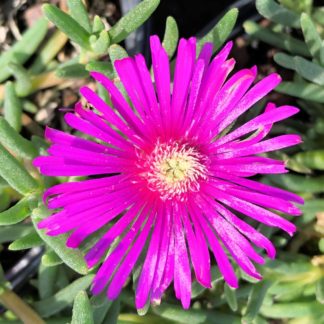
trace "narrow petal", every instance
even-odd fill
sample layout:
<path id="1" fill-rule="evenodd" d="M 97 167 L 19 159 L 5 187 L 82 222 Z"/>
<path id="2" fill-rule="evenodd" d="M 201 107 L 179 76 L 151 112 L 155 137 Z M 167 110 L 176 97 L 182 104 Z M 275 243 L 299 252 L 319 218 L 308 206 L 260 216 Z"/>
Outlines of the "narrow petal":
<path id="1" fill-rule="evenodd" d="M 148 300 L 155 273 L 156 267 L 157 262 L 159 257 L 159 249 L 160 245 L 162 230 L 163 220 L 163 216 L 158 211 L 157 220 L 155 224 L 154 223 L 154 228 L 144 263 L 141 272 L 138 283 L 136 289 L 136 295 L 135 300 L 136 308 L 139 309 L 143 308 Z"/>
<path id="2" fill-rule="evenodd" d="M 248 155 L 264 153 L 273 151 L 296 145 L 301 143 L 301 139 L 299 135 L 282 135 L 275 137 L 243 148 L 235 150 L 217 154 L 220 159 L 227 159 L 237 157 L 247 156 Z"/>
<path id="3" fill-rule="evenodd" d="M 232 208 L 256 220 L 269 226 L 272 226 L 280 228 L 285 231 L 290 235 L 294 233 L 296 229 L 295 225 L 283 218 L 274 213 L 248 202 L 228 194 L 210 185 L 206 185 L 204 189 L 212 196 L 219 201 Z"/>
<path id="4" fill-rule="evenodd" d="M 122 234 L 127 227 L 133 224 L 142 206 L 138 201 L 136 204 L 129 208 L 129 209 L 107 232 L 104 236 L 100 238 L 98 242 L 89 250 L 85 257 L 86 262 L 89 268 L 91 268 L 100 261 L 103 256 L 108 250 L 114 240 Z"/>
<path id="5" fill-rule="evenodd" d="M 107 291 L 107 295 L 109 299 L 115 299 L 119 295 L 121 290 L 132 270 L 137 260 L 143 249 L 148 236 L 151 229 L 152 224 L 156 216 L 155 211 L 153 211 L 149 216 L 147 221 L 135 242 L 131 247 L 130 250 L 113 277 L 111 283 L 110 283 Z"/>
<path id="6" fill-rule="evenodd" d="M 181 220 L 186 215 L 182 215 L 182 210 L 178 207 L 175 211 L 176 214 L 174 218 L 175 224 L 175 250 L 174 261 L 177 266 L 175 267 L 174 272 L 174 285 L 175 291 L 181 301 L 183 308 L 187 309 L 190 307 L 191 293 L 191 273 L 186 244 L 185 239 L 183 226 Z"/>
<path id="7" fill-rule="evenodd" d="M 202 209 L 198 208 L 199 204 L 197 204 L 197 208 L 192 209 L 194 213 L 193 215 L 196 219 L 196 221 L 200 223 L 203 230 L 207 238 L 215 258 L 218 266 L 225 280 L 231 287 L 236 288 L 238 287 L 238 280 L 235 274 L 235 272 L 229 260 L 219 242 L 215 234 L 210 227 L 205 218 L 201 213 Z"/>
<path id="8" fill-rule="evenodd" d="M 291 106 L 282 106 L 273 110 L 267 111 L 251 120 L 218 140 L 213 143 L 212 147 L 218 147 L 228 142 L 230 142 L 240 137 L 260 128 L 266 126 L 264 125 L 272 124 L 287 118 L 297 113 L 300 110 Z"/>
<path id="9" fill-rule="evenodd" d="M 279 75 L 274 73 L 266 77 L 253 86 L 245 95 L 236 107 L 231 111 L 229 113 L 222 121 L 217 128 L 217 133 L 219 133 L 232 123 L 235 120 L 251 107 L 257 102 L 264 97 L 278 85 L 282 81 Z"/>

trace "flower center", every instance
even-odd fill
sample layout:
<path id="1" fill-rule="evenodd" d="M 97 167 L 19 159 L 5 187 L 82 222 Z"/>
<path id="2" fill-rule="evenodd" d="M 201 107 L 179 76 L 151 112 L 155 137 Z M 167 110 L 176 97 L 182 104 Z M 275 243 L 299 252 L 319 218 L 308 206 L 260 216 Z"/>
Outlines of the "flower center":
<path id="1" fill-rule="evenodd" d="M 183 194 L 189 191 L 193 191 L 195 192 L 199 190 L 199 180 L 202 178 L 206 178 L 207 173 L 203 155 L 199 153 L 197 149 L 186 144 L 170 143 L 159 144 L 159 142 L 147 160 L 147 165 L 149 169 L 146 174 L 146 178 L 149 184 L 149 188 L 153 191 L 159 191 L 162 200 L 175 198 L 173 197 L 183 198 Z"/>

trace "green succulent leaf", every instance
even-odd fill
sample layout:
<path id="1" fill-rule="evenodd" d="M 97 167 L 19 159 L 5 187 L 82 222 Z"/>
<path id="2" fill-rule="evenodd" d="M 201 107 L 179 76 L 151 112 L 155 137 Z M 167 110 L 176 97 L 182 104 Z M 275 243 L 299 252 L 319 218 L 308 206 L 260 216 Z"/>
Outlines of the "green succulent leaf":
<path id="1" fill-rule="evenodd" d="M 215 286 L 217 282 L 219 282 L 223 280 L 223 277 L 218 268 L 219 267 L 213 266 L 211 268 L 211 273 L 212 281 L 211 279 L 212 286 Z M 206 288 L 201 285 L 196 281 L 194 281 L 192 285 L 192 290 L 191 297 L 194 298 L 195 298 L 202 294 L 206 289 Z"/>
<path id="2" fill-rule="evenodd" d="M 45 15 L 50 21 L 54 24 L 74 42 L 80 46 L 85 49 L 90 49 L 89 39 L 90 35 L 80 24 L 69 15 L 64 12 L 57 7 L 53 5 L 49 4 L 44 4 L 42 8 Z"/>
<path id="3" fill-rule="evenodd" d="M 5 118 L 13 129 L 20 133 L 21 127 L 22 105 L 21 101 L 16 94 L 14 83 L 10 81 L 9 81 L 5 83 L 5 87 L 4 96 L 5 96 L 4 103 L 4 116 Z"/>
<path id="4" fill-rule="evenodd" d="M 117 60 L 119 60 L 128 57 L 128 55 L 126 51 L 120 46 L 116 44 L 114 44 L 110 46 L 108 51 L 111 61 L 113 65 L 114 67 L 114 62 Z M 125 99 L 129 101 L 129 99 L 126 91 L 120 80 L 116 80 L 115 83 L 115 84 L 119 90 L 120 90 L 123 95 Z M 116 72 L 115 66 L 114 69 L 114 77 L 117 77 L 118 75 L 117 70 Z"/>
<path id="5" fill-rule="evenodd" d="M 312 150 L 314 151 L 301 152 L 295 155 L 294 158 L 300 163 L 312 169 L 319 170 L 324 170 L 324 150 Z"/>
<path id="6" fill-rule="evenodd" d="M 33 232 L 34 230 L 32 226 L 28 224 L 15 224 L 17 225 L 5 226 L 1 226 L 0 229 L 0 243 L 11 242 Z"/>
<path id="7" fill-rule="evenodd" d="M 90 37 L 90 41 L 91 47 L 95 53 L 100 54 L 105 54 L 107 51 L 110 44 L 110 40 L 109 35 L 107 31 L 103 30 L 103 32 L 102 30 L 97 38 L 94 34 Z"/>
<path id="8" fill-rule="evenodd" d="M 67 66 L 59 67 L 55 72 L 58 77 L 63 78 L 72 79 L 77 78 L 77 79 L 81 78 L 85 78 L 89 76 L 89 72 L 86 70 L 84 65 L 79 63 L 74 63 L 76 64 L 65 65 Z"/>
<path id="9" fill-rule="evenodd" d="M 284 67 L 295 71 L 302 77 L 307 80 L 320 85 L 324 86 L 324 68 L 317 64 L 303 58 L 304 57 L 295 56 L 295 57 L 287 55 L 283 53 L 279 53 L 274 56 L 274 60 L 280 65 Z"/>
<path id="10" fill-rule="evenodd" d="M 166 27 L 162 44 L 167 53 L 169 58 L 172 58 L 176 50 L 178 42 L 179 36 L 179 32 L 177 24 L 174 18 L 170 16 L 168 16 L 166 22 Z"/>
<path id="11" fill-rule="evenodd" d="M 12 207 L 5 211 L 1 213 L 0 214 L 0 225 L 11 225 L 16 224 L 27 218 L 30 215 L 31 211 L 30 211 L 28 198 L 24 198 L 21 200 Z"/>
<path id="12" fill-rule="evenodd" d="M 312 316 L 317 317 L 321 314 L 323 314 L 323 305 L 322 305 L 316 301 L 311 301 L 307 302 L 302 302 L 286 303 L 274 304 L 270 306 L 264 305 L 261 309 L 261 314 L 265 316 L 273 319 L 277 319 L 296 318 L 307 316 Z"/>
<path id="13" fill-rule="evenodd" d="M 3 117 L 0 117 L 0 142 L 8 149 L 16 155 L 27 159 L 31 159 L 35 158 L 38 154 L 37 150 L 34 145 L 23 137 L 12 127 L 10 125 Z"/>
<path id="14" fill-rule="evenodd" d="M 98 15 L 95 15 L 93 22 L 92 33 L 97 34 L 95 33 L 99 33 L 105 29 L 105 26 L 101 19 Z"/>
<path id="15" fill-rule="evenodd" d="M 291 70 L 295 70 L 295 66 L 294 57 L 290 55 L 288 55 L 284 53 L 276 53 L 274 56 L 274 61 L 279 65 Z"/>
<path id="16" fill-rule="evenodd" d="M 225 298 L 229 306 L 233 312 L 237 311 L 238 307 L 236 292 L 237 291 L 226 284 L 224 286 L 224 290 Z"/>
<path id="17" fill-rule="evenodd" d="M 105 292 L 102 293 L 98 295 L 90 297 L 90 301 L 93 311 L 93 316 L 94 322 L 99 324 L 104 323 L 107 313 L 112 305 L 113 301 L 107 299 L 106 294 Z"/>
<path id="18" fill-rule="evenodd" d="M 48 267 L 44 265 L 41 263 L 39 267 L 38 276 L 38 292 L 41 299 L 45 299 L 55 294 L 55 286 L 58 275 L 58 273 L 59 267 Z"/>
<path id="19" fill-rule="evenodd" d="M 187 324 L 189 323 L 194 324 L 211 323 L 215 324 L 230 323 L 237 324 L 241 323 L 240 319 L 234 315 L 227 314 L 220 312 L 216 311 L 204 310 L 199 310 L 193 309 L 185 310 L 178 306 L 173 305 L 163 302 L 162 304 L 152 309 L 154 313 L 160 316 L 164 319 L 168 319 L 177 323 Z"/>
<path id="20" fill-rule="evenodd" d="M 79 23 L 87 32 L 91 33 L 92 30 L 88 14 L 85 6 L 82 0 L 68 0 L 67 2 L 69 10 L 69 13 L 73 19 Z"/>
<path id="21" fill-rule="evenodd" d="M 266 18 L 274 22 L 281 24 L 281 25 L 296 28 L 300 28 L 300 16 L 296 13 L 275 2 L 274 0 L 256 0 L 256 7 L 259 13 Z"/>
<path id="22" fill-rule="evenodd" d="M 210 42 L 214 44 L 213 52 L 216 52 L 225 42 L 227 38 L 228 38 L 234 27 L 238 16 L 238 8 L 233 8 L 226 13 L 220 20 L 204 37 L 199 40 L 197 44 L 198 53 L 206 42 Z"/>
<path id="23" fill-rule="evenodd" d="M 260 309 L 263 303 L 265 297 L 268 290 L 272 284 L 272 282 L 268 280 L 264 279 L 262 281 L 254 285 L 250 294 L 249 295 L 248 299 L 247 306 L 243 319 L 246 323 L 251 323 L 255 318 L 259 312 Z"/>
<path id="24" fill-rule="evenodd" d="M 23 34 L 21 39 L 14 44 L 11 48 L 3 53 L 0 57 L 0 82 L 5 80 L 11 76 L 11 71 L 6 67 L 10 63 L 16 63 L 21 65 L 25 63 L 35 52 L 38 47 L 44 38 L 47 32 L 48 24 L 45 18 L 41 18 L 30 28 Z"/>
<path id="25" fill-rule="evenodd" d="M 305 201 L 304 205 L 299 206 L 303 213 L 302 217 L 299 217 L 296 222 L 297 226 L 301 224 L 308 223 L 314 220 L 316 216 L 314 215 L 319 212 L 324 211 L 324 200 L 322 199 L 311 199 L 313 200 L 309 200 Z"/>
<path id="26" fill-rule="evenodd" d="M 279 0 L 279 4 L 280 3 L 287 8 L 294 11 L 298 13 L 304 13 L 302 12 L 310 13 L 312 9 L 313 1 L 314 0 L 297 0 L 299 1 L 293 0 Z"/>
<path id="27" fill-rule="evenodd" d="M 53 267 L 63 263 L 62 259 L 52 250 L 51 250 L 47 252 L 42 256 L 42 264 L 47 267 Z"/>
<path id="28" fill-rule="evenodd" d="M 15 86 L 15 91 L 18 97 L 24 97 L 26 96 L 31 92 L 32 88 L 32 84 L 30 76 L 27 71 L 22 65 L 15 63 L 9 63 L 7 67 L 8 69 L 15 78 L 16 79 Z"/>
<path id="29" fill-rule="evenodd" d="M 11 202 L 11 198 L 9 193 L 7 189 L 1 188 L 0 191 L 0 212 L 4 211 L 10 206 Z"/>
<path id="30" fill-rule="evenodd" d="M 299 98 L 311 101 L 320 103 L 324 103 L 324 87 L 314 84 L 307 82 L 300 81 L 296 82 L 288 81 L 287 82 L 283 82 L 277 86 L 276 91 L 282 93 Z"/>
<path id="31" fill-rule="evenodd" d="M 90 285 L 95 275 L 87 275 L 76 280 L 67 286 L 50 297 L 34 303 L 34 307 L 38 312 L 41 316 L 46 318 L 52 315 L 57 313 L 70 305 L 80 291 L 87 289 Z"/>
<path id="32" fill-rule="evenodd" d="M 307 57 L 311 57 L 308 49 L 304 42 L 286 34 L 278 32 L 274 32 L 269 29 L 262 27 L 258 24 L 252 21 L 246 21 L 243 25 L 246 32 L 253 37 L 264 42 L 279 48 L 286 50 L 291 53 Z"/>
<path id="33" fill-rule="evenodd" d="M 324 176 L 310 177 L 291 174 L 284 175 L 274 175 L 276 176 L 271 175 L 266 177 L 274 184 L 293 192 L 317 193 L 324 192 L 324 185 L 323 187 L 324 180 Z"/>
<path id="34" fill-rule="evenodd" d="M 91 71 L 96 71 L 104 74 L 108 77 L 112 79 L 114 76 L 114 71 L 113 66 L 111 62 L 92 61 L 86 65 L 86 70 L 90 72 Z"/>
<path id="35" fill-rule="evenodd" d="M 315 59 L 323 66 L 324 66 L 324 47 L 323 42 L 321 38 L 316 29 L 316 27 L 313 22 L 311 18 L 305 13 L 304 12 L 301 16 L 301 25 L 305 40 L 306 43 L 310 52 Z"/>
<path id="36" fill-rule="evenodd" d="M 32 232 L 32 233 L 26 235 L 18 239 L 17 239 L 10 244 L 8 248 L 13 251 L 23 250 L 30 249 L 30 248 L 43 245 L 44 243 L 42 240 L 36 232 Z"/>
<path id="37" fill-rule="evenodd" d="M 110 307 L 104 319 L 104 323 L 106 323 L 106 321 L 110 321 L 108 322 L 114 324 L 119 324 L 118 318 L 119 318 L 121 304 L 120 306 L 120 300 L 118 299 L 114 301 Z"/>
<path id="38" fill-rule="evenodd" d="M 112 62 L 114 64 L 115 61 L 118 60 L 128 57 L 128 55 L 125 49 L 120 46 L 116 44 L 114 44 L 109 47 L 109 55 Z M 117 72 L 116 73 L 117 75 Z"/>
<path id="39" fill-rule="evenodd" d="M 41 50 L 37 52 L 37 55 L 34 61 L 29 69 L 29 73 L 34 74 L 36 74 L 46 70 L 48 63 L 50 63 L 60 51 L 66 43 L 68 39 L 66 35 L 59 30 L 56 30 L 51 37 L 41 49 Z"/>
<path id="40" fill-rule="evenodd" d="M 128 35 L 142 25 L 151 15 L 155 10 L 159 4 L 161 0 L 144 0 L 139 3 L 136 7 L 131 10 L 116 23 L 108 32 L 112 43 L 118 43 L 125 39 Z"/>
<path id="41" fill-rule="evenodd" d="M 73 312 L 71 324 L 90 324 L 94 323 L 94 321 L 91 307 L 89 299 L 87 293 L 84 291 L 80 291 L 76 296 L 74 302 L 73 308 Z"/>
<path id="42" fill-rule="evenodd" d="M 65 244 L 68 235 L 62 235 L 54 237 L 46 235 L 44 231 L 39 229 L 37 225 L 39 221 L 49 215 L 48 210 L 44 206 L 34 210 L 32 213 L 32 220 L 35 228 L 37 232 L 44 242 L 50 246 L 58 256 L 62 259 L 64 263 L 78 273 L 83 274 L 87 274 L 88 271 L 82 254 L 79 250 L 75 249 L 69 249 Z"/>
<path id="43" fill-rule="evenodd" d="M 19 161 L 12 156 L 3 146 L 4 145 L 0 144 L 0 176 L 7 181 L 10 186 L 20 193 L 24 195 L 28 194 L 39 189 L 39 185 L 36 181 L 28 172 Z"/>

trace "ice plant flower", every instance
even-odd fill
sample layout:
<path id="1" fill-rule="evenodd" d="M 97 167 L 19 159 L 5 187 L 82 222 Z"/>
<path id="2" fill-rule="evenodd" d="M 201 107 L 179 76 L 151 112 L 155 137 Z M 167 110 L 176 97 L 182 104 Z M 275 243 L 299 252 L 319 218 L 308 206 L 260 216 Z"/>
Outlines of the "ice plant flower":
<path id="1" fill-rule="evenodd" d="M 185 309 L 190 306 L 192 276 L 204 287 L 211 287 L 210 266 L 214 260 L 228 285 L 237 288 L 239 283 L 228 255 L 251 277 L 262 279 L 254 264 L 264 264 L 264 257 L 255 251 L 255 247 L 264 249 L 269 258 L 275 258 L 275 248 L 269 240 L 245 220 L 252 219 L 265 225 L 281 229 L 291 235 L 295 232 L 295 225 L 275 212 L 298 216 L 301 211 L 292 203 L 302 203 L 302 199 L 292 193 L 256 181 L 250 177 L 262 174 L 277 174 L 287 172 L 284 162 L 267 157 L 265 153 L 295 145 L 301 141 L 298 135 L 281 135 L 265 139 L 274 124 L 297 113 L 298 108 L 269 103 L 261 114 L 231 131 L 225 132 L 239 117 L 278 85 L 281 78 L 275 73 L 255 83 L 257 72 L 255 67 L 241 70 L 230 75 L 236 61 L 228 56 L 232 46 L 231 41 L 212 59 L 212 44 L 207 43 L 197 55 L 196 38 L 180 39 L 176 60 L 173 84 L 170 79 L 170 67 L 168 57 L 157 36 L 150 38 L 154 83 L 142 55 L 115 61 L 115 68 L 130 100 L 126 100 L 114 83 L 101 73 L 91 72 L 92 77 L 106 88 L 111 98 L 110 106 L 88 87 L 81 88 L 80 93 L 90 105 L 76 104 L 74 113 L 66 113 L 65 121 L 72 128 L 87 135 L 87 139 L 50 128 L 46 128 L 46 137 L 52 144 L 48 150 L 48 156 L 40 156 L 33 162 L 45 176 L 96 176 L 89 179 L 59 184 L 48 189 L 43 196 L 48 208 L 54 210 L 52 215 L 40 222 L 38 226 L 47 230 L 47 235 L 69 234 L 66 246 L 76 249 L 89 236 L 105 226 L 106 230 L 87 252 L 85 258 L 89 269 L 102 262 L 93 283 L 92 292 L 96 295 L 107 288 L 107 298 L 116 299 L 135 265 L 139 272 L 136 287 L 136 308 L 143 308 L 147 302 L 158 303 L 166 289 L 173 282 L 175 293 Z"/>

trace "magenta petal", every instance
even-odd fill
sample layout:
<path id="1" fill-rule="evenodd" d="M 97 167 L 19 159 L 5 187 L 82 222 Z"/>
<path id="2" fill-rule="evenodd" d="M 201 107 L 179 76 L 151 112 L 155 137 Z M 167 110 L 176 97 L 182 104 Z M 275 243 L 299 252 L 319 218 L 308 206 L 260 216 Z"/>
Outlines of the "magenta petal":
<path id="1" fill-rule="evenodd" d="M 109 299 L 115 299 L 119 294 L 127 278 L 131 272 L 138 258 L 144 247 L 146 240 L 151 229 L 152 223 L 154 222 L 155 216 L 152 212 L 137 239 L 131 247 L 129 252 L 120 266 L 117 270 L 109 286 L 107 291 L 107 295 Z"/>
<path id="2" fill-rule="evenodd" d="M 107 232 L 89 251 L 86 255 L 85 259 L 89 268 L 93 267 L 97 263 L 98 263 L 102 256 L 105 254 L 112 243 L 119 235 L 121 235 L 128 226 L 133 223 L 136 218 L 137 213 L 140 211 L 141 206 L 138 204 L 133 206 L 113 225 Z"/>
<path id="3" fill-rule="evenodd" d="M 230 286 L 234 288 L 238 288 L 238 280 L 235 274 L 235 272 L 218 240 L 215 234 L 211 229 L 209 225 L 205 219 L 203 215 L 197 215 L 196 213 L 197 220 L 201 225 L 209 242 L 212 251 L 215 257 L 218 266 L 225 280 Z"/>
<path id="4" fill-rule="evenodd" d="M 228 115 L 221 123 L 218 128 L 218 132 L 220 132 L 232 123 L 236 119 L 262 98 L 275 88 L 281 81 L 280 75 L 274 73 L 266 77 L 260 81 L 249 90 L 245 95 L 240 102 Z"/>
<path id="5" fill-rule="evenodd" d="M 141 272 L 138 283 L 136 289 L 136 296 L 135 301 L 137 310 L 144 307 L 148 299 L 155 273 L 156 266 L 159 256 L 159 249 L 162 231 L 162 227 L 163 217 L 160 213 L 158 213 L 156 223 L 154 224 L 154 228 L 144 263 Z"/>
<path id="6" fill-rule="evenodd" d="M 209 186 L 207 190 L 209 190 L 211 195 L 215 197 L 219 201 L 236 210 L 256 220 L 269 226 L 277 227 L 282 229 L 292 236 L 296 229 L 295 225 L 274 213 L 264 209 L 251 203 L 245 201 L 236 197 L 230 195 L 213 187 Z"/>
<path id="7" fill-rule="evenodd" d="M 174 216 L 175 224 L 175 252 L 174 261 L 176 266 L 174 273 L 174 284 L 175 290 L 177 297 L 181 300 L 183 308 L 187 309 L 190 307 L 191 293 L 191 273 L 186 244 L 185 239 L 183 226 L 181 222 L 181 218 L 186 217 L 183 213 L 180 208 L 175 210 L 175 218 Z"/>
<path id="8" fill-rule="evenodd" d="M 105 287 L 111 276 L 118 266 L 128 249 L 132 244 L 132 243 L 146 219 L 149 208 L 144 208 L 133 225 L 131 230 L 126 234 L 116 247 L 108 256 L 98 271 L 94 280 L 92 290 L 93 294 L 99 294 Z"/>
<path id="9" fill-rule="evenodd" d="M 208 249 L 207 245 L 204 238 L 199 224 L 196 222 L 194 217 L 192 220 L 194 224 L 195 234 L 194 232 L 191 223 L 189 215 L 183 212 L 183 221 L 188 245 L 192 264 L 198 282 L 202 285 L 208 288 L 211 288 L 211 282 L 210 261 Z"/>

